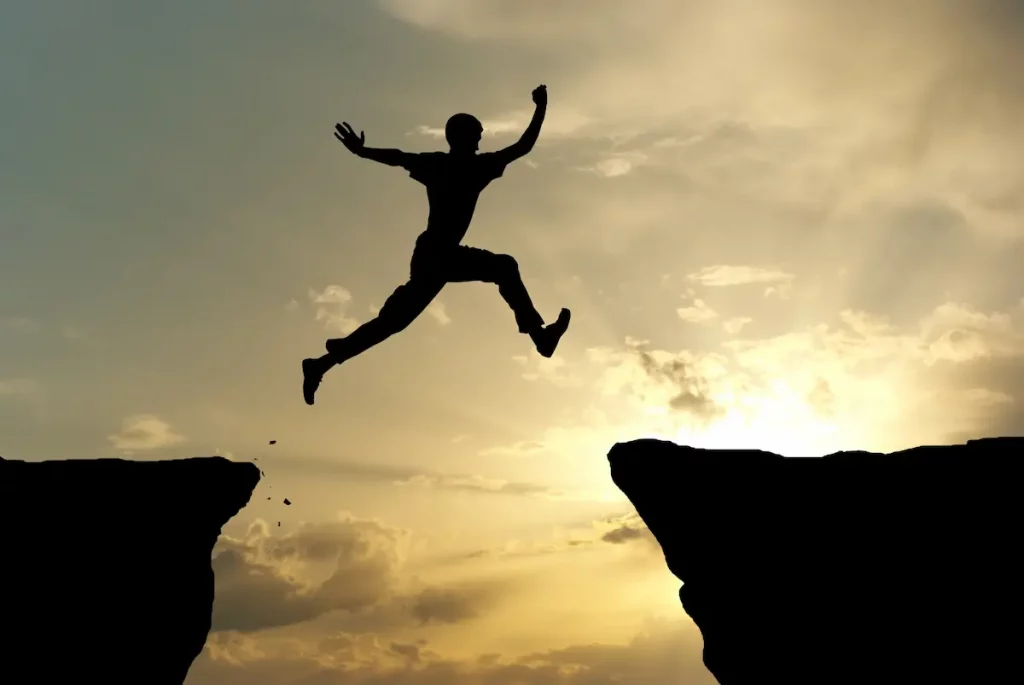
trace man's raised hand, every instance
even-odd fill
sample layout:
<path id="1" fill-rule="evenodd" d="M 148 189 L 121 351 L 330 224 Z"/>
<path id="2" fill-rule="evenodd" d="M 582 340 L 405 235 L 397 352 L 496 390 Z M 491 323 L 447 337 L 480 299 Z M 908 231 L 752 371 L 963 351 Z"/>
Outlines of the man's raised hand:
<path id="1" fill-rule="evenodd" d="M 547 103 L 547 94 L 546 85 L 542 84 L 532 91 L 532 98 L 535 104 L 539 106 L 545 106 Z"/>
<path id="2" fill-rule="evenodd" d="M 358 154 L 363 148 L 365 144 L 365 134 L 362 130 L 358 136 L 357 136 L 353 128 L 346 121 L 341 124 L 336 124 L 334 136 L 348 148 L 353 153 Z"/>

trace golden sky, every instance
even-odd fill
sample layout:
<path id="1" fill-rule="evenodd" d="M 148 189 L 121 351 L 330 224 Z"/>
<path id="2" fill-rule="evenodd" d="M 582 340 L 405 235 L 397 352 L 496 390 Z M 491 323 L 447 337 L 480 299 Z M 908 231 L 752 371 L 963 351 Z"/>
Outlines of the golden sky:
<path id="1" fill-rule="evenodd" d="M 608 475 L 605 453 L 615 441 L 655 435 L 702 447 L 759 447 L 797 456 L 847 449 L 882 450 L 1024 432 L 1024 99 L 1024 4 L 1014 0 L 353 0 L 139 3 L 26 0 L 0 8 L 0 82 L 5 92 L 0 129 L 0 455 L 28 459 L 126 456 L 149 459 L 216 454 L 258 460 L 268 475 L 215 549 L 218 589 L 214 630 L 188 684 L 713 682 L 700 663 L 700 637 L 675 598 L 678 583 Z M 571 307 L 573 322 L 554 359 L 539 358 L 492 285 L 454 284 L 408 330 L 328 374 L 312 409 L 301 402 L 299 361 L 370 316 L 406 277 L 414 238 L 426 226 L 426 194 L 405 172 L 355 158 L 331 137 L 335 122 L 348 120 L 375 147 L 445 150 L 441 129 L 450 113 L 472 111 L 485 125 L 484 151 L 515 141 L 531 115 L 530 91 L 548 85 L 550 106 L 539 144 L 483 193 L 466 243 L 513 255 L 543 316 Z"/>

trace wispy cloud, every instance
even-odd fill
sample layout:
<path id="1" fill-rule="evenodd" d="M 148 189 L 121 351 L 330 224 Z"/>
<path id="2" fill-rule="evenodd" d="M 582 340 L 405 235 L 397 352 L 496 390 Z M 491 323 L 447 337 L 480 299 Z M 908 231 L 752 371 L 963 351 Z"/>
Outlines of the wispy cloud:
<path id="1" fill-rule="evenodd" d="M 137 414 L 125 418 L 122 422 L 120 430 L 116 433 L 109 435 L 108 439 L 117 449 L 132 452 L 153 450 L 185 442 L 185 437 L 173 431 L 167 422 L 153 414 Z"/>
<path id="2" fill-rule="evenodd" d="M 580 171 L 591 173 L 604 178 L 613 178 L 627 175 L 647 161 L 647 155 L 637 152 L 618 154 L 604 158 L 590 165 L 578 167 Z"/>
<path id="3" fill-rule="evenodd" d="M 426 312 L 429 315 L 440 325 L 446 325 L 451 323 L 451 319 L 447 313 L 445 306 L 442 302 L 436 300 L 427 307 Z"/>
<path id="4" fill-rule="evenodd" d="M 700 298 L 694 300 L 690 306 L 677 308 L 677 315 L 683 320 L 692 323 L 702 323 L 717 319 L 719 315 Z"/>
<path id="5" fill-rule="evenodd" d="M 580 134 L 594 123 L 592 119 L 567 106 L 550 109 L 545 117 L 542 139 L 537 144 L 542 145 L 553 139 L 572 137 Z M 533 115 L 534 109 L 522 109 L 502 114 L 496 117 L 481 119 L 484 138 L 508 138 L 510 142 L 521 135 L 527 127 Z M 417 125 L 411 133 L 439 140 L 445 140 L 444 126 Z M 525 93 L 524 99 L 529 99 L 529 93 Z"/>
<path id="6" fill-rule="evenodd" d="M 557 387 L 567 388 L 580 386 L 583 382 L 568 366 L 564 358 L 558 356 L 547 358 L 536 356 L 516 355 L 512 359 L 523 368 L 521 377 L 529 381 L 545 381 Z"/>
<path id="7" fill-rule="evenodd" d="M 322 321 L 326 329 L 340 332 L 346 335 L 356 329 L 359 325 L 359 321 L 346 313 L 352 298 L 350 291 L 339 285 L 327 285 L 320 293 L 313 289 L 308 290 L 308 297 L 315 306 L 315 321 Z"/>
<path id="8" fill-rule="evenodd" d="M 739 333 L 746 324 L 750 323 L 754 320 L 749 317 L 736 317 L 725 320 L 723 323 L 723 329 L 729 334 L 734 335 Z"/>
<path id="9" fill-rule="evenodd" d="M 750 266 L 715 265 L 704 268 L 687 276 L 688 280 L 707 287 L 717 287 L 772 283 L 788 283 L 794 279 L 794 275 L 783 271 Z"/>

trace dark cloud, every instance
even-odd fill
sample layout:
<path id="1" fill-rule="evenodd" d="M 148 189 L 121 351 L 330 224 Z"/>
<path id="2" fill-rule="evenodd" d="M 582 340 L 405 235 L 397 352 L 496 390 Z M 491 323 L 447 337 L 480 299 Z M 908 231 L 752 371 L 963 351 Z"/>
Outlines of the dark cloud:
<path id="1" fill-rule="evenodd" d="M 331 613 L 333 626 L 356 632 L 414 626 L 418 623 L 454 623 L 472 619 L 501 592 L 498 585 L 416 589 L 403 586 L 400 574 L 407 532 L 377 522 L 349 518 L 334 522 L 302 525 L 297 531 L 274 538 L 265 523 L 256 522 L 241 540 L 222 537 L 215 549 L 212 563 L 216 582 L 212 631 L 251 632 L 297 624 Z"/>
<path id="2" fill-rule="evenodd" d="M 263 523 L 253 524 L 243 540 L 222 538 L 215 549 L 212 563 L 216 581 L 212 630 L 252 631 L 299 623 L 336 610 L 354 612 L 365 611 L 391 599 L 400 563 L 399 547 L 405 536 L 404 532 L 376 522 L 347 519 L 342 521 L 304 525 L 296 531 L 276 538 Z M 297 572 L 326 578 L 314 584 L 297 576 Z"/>
<path id="3" fill-rule="evenodd" d="M 709 385 L 704 377 L 685 358 L 677 357 L 664 361 L 658 361 L 647 351 L 640 346 L 635 346 L 630 348 L 635 353 L 644 372 L 655 382 L 668 382 L 676 388 L 677 392 L 668 402 L 671 408 L 705 420 L 713 419 L 722 413 L 722 408 L 711 398 Z"/>
<path id="4" fill-rule="evenodd" d="M 807 394 L 807 400 L 814 409 L 822 415 L 829 416 L 833 414 L 836 400 L 835 394 L 827 380 L 820 377 L 813 387 Z"/>
<path id="5" fill-rule="evenodd" d="M 644 531 L 639 529 L 626 526 L 621 526 L 602 535 L 601 540 L 607 542 L 614 544 L 620 544 L 639 539 L 644 536 Z"/>
<path id="6" fill-rule="evenodd" d="M 424 639 L 414 644 L 408 644 L 392 642 L 389 648 L 394 653 L 402 656 L 412 663 L 419 663 L 422 659 L 421 653 L 426 642 Z"/>
<path id="7" fill-rule="evenodd" d="M 936 380 L 947 387 L 965 390 L 980 388 L 1001 395 L 1003 399 L 968 413 L 966 408 L 954 405 L 950 408 L 974 420 L 972 428 L 957 430 L 942 437 L 942 442 L 957 443 L 976 438 L 1002 436 L 1024 436 L 1024 349 L 1021 354 L 1015 357 L 982 359 L 965 364 L 942 364 L 932 371 Z"/>
<path id="8" fill-rule="evenodd" d="M 494 598 L 495 586 L 483 586 L 472 588 L 463 586 L 456 588 L 431 588 L 421 591 L 411 599 L 411 613 L 423 624 L 446 624 L 463 622 L 478 617 L 489 601 Z"/>
<path id="9" fill-rule="evenodd" d="M 624 683 L 686 683 L 690 685 L 714 685 L 715 681 L 703 666 L 699 633 L 693 624 L 681 617 L 679 621 L 651 623 L 643 633 L 625 645 L 593 644 L 579 645 L 532 654 L 516 659 L 508 659 L 491 653 L 460 661 L 443 658 L 429 651 L 424 641 L 413 644 L 391 642 L 369 637 L 359 641 L 349 636 L 332 640 L 333 649 L 324 650 L 327 640 L 321 641 L 319 650 L 311 648 L 295 649 L 295 653 L 252 659 L 252 653 L 232 663 L 231 638 L 227 636 L 212 642 L 192 667 L 186 685 L 211 685 L 230 682 L 242 682 L 253 685 L 477 685 L 484 683 L 491 685 L 608 685 Z"/>
<path id="10" fill-rule="evenodd" d="M 660 551 L 660 547 L 650 530 L 635 511 L 625 514 L 611 517 L 593 524 L 598 530 L 605 530 L 601 535 L 600 540 L 607 543 L 619 545 L 638 541 L 642 541 Z"/>

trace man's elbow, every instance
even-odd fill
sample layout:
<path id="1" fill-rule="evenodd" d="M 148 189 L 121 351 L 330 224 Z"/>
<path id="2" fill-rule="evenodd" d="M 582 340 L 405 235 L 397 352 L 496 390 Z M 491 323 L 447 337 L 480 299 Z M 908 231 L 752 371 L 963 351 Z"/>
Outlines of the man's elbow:
<path id="1" fill-rule="evenodd" d="M 529 153 L 533 148 L 536 141 L 529 138 L 523 138 L 518 141 L 509 148 L 510 155 L 512 159 L 517 159 L 522 157 Z"/>

